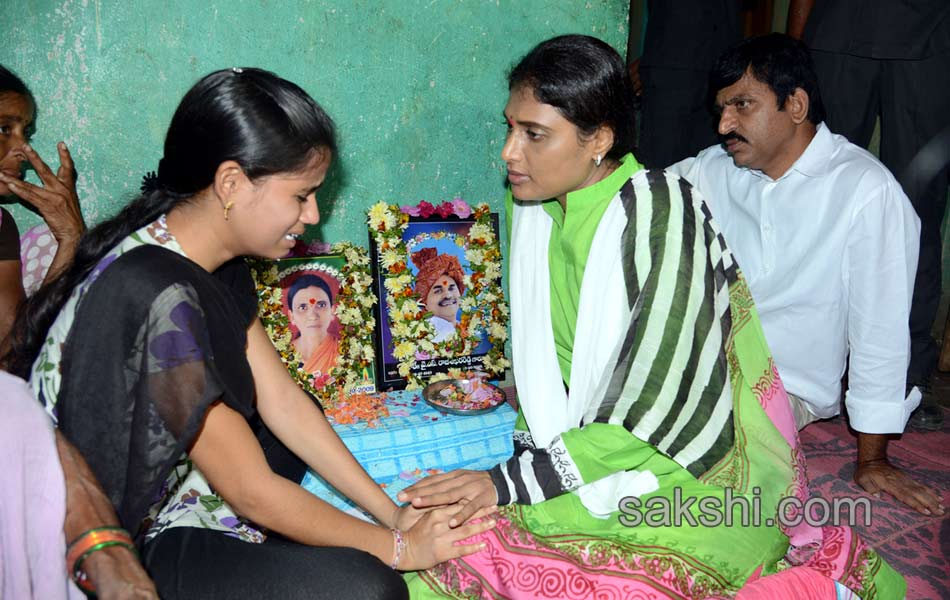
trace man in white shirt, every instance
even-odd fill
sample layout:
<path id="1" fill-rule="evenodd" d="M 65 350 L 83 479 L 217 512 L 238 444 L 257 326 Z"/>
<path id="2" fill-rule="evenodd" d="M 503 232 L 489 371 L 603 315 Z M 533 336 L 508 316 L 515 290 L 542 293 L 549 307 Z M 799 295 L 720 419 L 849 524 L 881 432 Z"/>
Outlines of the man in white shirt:
<path id="1" fill-rule="evenodd" d="M 822 122 L 822 108 L 815 75 L 806 46 L 786 36 L 773 34 L 744 41 L 721 56 L 710 79 L 720 117 L 719 134 L 723 142 L 669 168 L 692 183 L 705 197 L 750 286 L 769 344 L 792 403 L 798 426 L 839 414 L 842 376 L 848 371 L 848 387 L 845 398 L 850 424 L 858 433 L 858 453 L 855 480 L 872 495 L 885 491 L 924 514 L 944 514 L 938 496 L 886 461 L 889 435 L 901 433 L 920 396 L 916 391 L 905 399 L 905 379 L 909 356 L 908 318 L 919 242 L 919 220 L 894 177 L 872 155 L 829 131 Z"/>

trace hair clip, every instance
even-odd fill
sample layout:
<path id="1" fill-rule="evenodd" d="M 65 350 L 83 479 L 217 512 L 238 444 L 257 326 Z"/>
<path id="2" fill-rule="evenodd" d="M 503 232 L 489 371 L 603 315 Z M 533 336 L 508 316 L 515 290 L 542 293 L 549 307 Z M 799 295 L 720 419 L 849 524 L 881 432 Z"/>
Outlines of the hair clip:
<path id="1" fill-rule="evenodd" d="M 243 73 L 243 68 L 237 67 L 233 67 L 231 68 L 232 72 L 240 74 L 241 73 Z"/>
<path id="2" fill-rule="evenodd" d="M 162 183 L 155 171 L 150 171 L 145 174 L 140 185 L 140 189 L 142 193 L 150 193 L 159 189 L 162 187 Z"/>

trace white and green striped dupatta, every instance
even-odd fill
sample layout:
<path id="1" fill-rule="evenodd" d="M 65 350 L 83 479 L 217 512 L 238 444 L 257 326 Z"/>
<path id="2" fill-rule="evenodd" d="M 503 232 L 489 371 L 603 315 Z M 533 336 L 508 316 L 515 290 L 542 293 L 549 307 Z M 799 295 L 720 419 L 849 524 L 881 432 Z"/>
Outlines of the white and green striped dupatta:
<path id="1" fill-rule="evenodd" d="M 735 264 L 705 206 L 685 181 L 661 171 L 638 171 L 618 190 L 600 223 L 592 245 L 582 283 L 569 393 L 559 379 L 551 323 L 549 275 L 547 267 L 551 220 L 538 203 L 521 203 L 515 207 L 512 230 L 511 296 L 514 369 L 521 404 L 530 432 L 530 445 L 538 449 L 558 444 L 557 437 L 566 430 L 596 422 L 621 425 L 637 437 L 651 444 L 698 476 L 724 456 L 733 442 L 732 401 L 725 347 L 731 325 L 728 283 L 736 278 Z M 520 471 L 556 470 L 565 492 L 577 478 L 563 452 L 552 460 L 533 451 L 530 462 L 539 463 Z"/>

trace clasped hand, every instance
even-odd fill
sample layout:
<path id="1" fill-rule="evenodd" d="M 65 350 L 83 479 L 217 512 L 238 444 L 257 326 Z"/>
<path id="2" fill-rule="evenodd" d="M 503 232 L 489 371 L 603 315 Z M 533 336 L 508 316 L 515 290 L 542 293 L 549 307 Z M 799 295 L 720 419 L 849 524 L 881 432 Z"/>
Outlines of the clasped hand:
<path id="1" fill-rule="evenodd" d="M 497 508 L 497 493 L 489 473 L 485 471 L 457 470 L 451 472 L 427 477 L 399 493 L 398 499 L 403 502 L 408 502 L 417 509 L 428 509 L 441 506 L 458 505 L 458 511 L 448 520 L 449 527 L 454 528 L 466 523 L 471 519 L 493 513 Z"/>
<path id="2" fill-rule="evenodd" d="M 494 519 L 486 518 L 488 511 L 482 511 L 475 514 L 473 519 L 461 526 L 454 527 L 449 524 L 458 519 L 458 513 L 465 508 L 464 502 L 446 506 L 423 510 L 409 508 L 406 512 L 413 512 L 418 518 L 406 532 L 407 540 L 405 553 L 400 559 L 397 568 L 403 571 L 409 571 L 426 569 L 448 560 L 463 557 L 485 549 L 485 543 L 469 539 L 493 528 L 496 523 Z"/>
<path id="3" fill-rule="evenodd" d="M 429 477 L 399 493 L 398 500 L 408 503 L 398 508 L 393 517 L 393 522 L 396 527 L 406 532 L 408 539 L 405 556 L 401 558 L 398 568 L 405 571 L 428 568 L 445 561 L 475 553 L 485 548 L 485 543 L 468 539 L 487 531 L 495 526 L 495 520 L 488 517 L 497 511 L 494 487 L 488 473 L 477 471 L 455 471 L 448 473 Z"/>

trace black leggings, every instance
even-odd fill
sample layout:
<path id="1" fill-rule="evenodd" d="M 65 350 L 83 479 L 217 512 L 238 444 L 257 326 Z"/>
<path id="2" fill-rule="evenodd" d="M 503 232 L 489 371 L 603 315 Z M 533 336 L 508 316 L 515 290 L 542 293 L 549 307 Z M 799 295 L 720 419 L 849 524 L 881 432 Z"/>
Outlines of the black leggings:
<path id="1" fill-rule="evenodd" d="M 255 598 L 288 600 L 301 599 L 353 600 L 408 599 L 408 590 L 401 576 L 370 554 L 351 548 L 305 546 L 273 535 L 262 544 L 248 543 L 216 531 L 192 527 L 177 527 L 165 531 L 146 545 L 143 554 L 143 561 L 163 600 Z"/>

